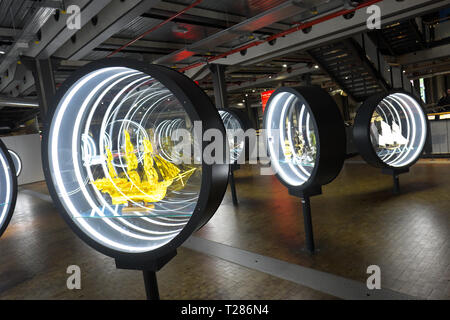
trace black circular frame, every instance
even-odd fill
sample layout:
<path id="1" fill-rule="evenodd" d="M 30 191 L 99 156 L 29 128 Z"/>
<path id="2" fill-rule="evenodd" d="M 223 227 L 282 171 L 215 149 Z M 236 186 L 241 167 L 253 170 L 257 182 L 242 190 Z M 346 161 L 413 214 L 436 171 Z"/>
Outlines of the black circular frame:
<path id="1" fill-rule="evenodd" d="M 226 191 L 229 171 L 229 165 L 224 162 L 220 164 L 206 164 L 203 160 L 201 186 L 198 201 L 190 219 L 181 231 L 169 242 L 153 250 L 136 253 L 124 252 L 105 246 L 88 235 L 79 227 L 75 224 L 70 215 L 65 209 L 60 198 L 57 194 L 49 166 L 49 137 L 54 115 L 60 101 L 68 90 L 80 79 L 86 75 L 103 68 L 114 67 L 125 67 L 145 73 L 158 81 L 171 91 L 180 102 L 192 121 L 202 121 L 202 134 L 209 129 L 219 129 L 224 138 L 223 145 L 223 154 L 228 153 L 228 147 L 225 141 L 225 129 L 217 110 L 211 101 L 201 88 L 196 85 L 194 81 L 174 70 L 163 66 L 150 64 L 128 59 L 116 58 L 110 58 L 93 62 L 79 69 L 70 76 L 59 89 L 53 99 L 53 107 L 48 115 L 44 133 L 42 155 L 44 172 L 50 194 L 63 218 L 77 235 L 90 246 L 106 255 L 130 264 L 139 264 L 154 261 L 160 258 L 171 254 L 193 233 L 209 221 L 219 206 Z M 208 143 L 202 142 L 202 152 Z"/>
<path id="2" fill-rule="evenodd" d="M 359 153 L 366 162 L 371 165 L 378 168 L 400 170 L 409 168 L 417 162 L 423 152 L 429 132 L 429 124 L 428 119 L 424 111 L 422 102 L 406 91 L 400 90 L 393 90 L 388 92 L 375 95 L 367 99 L 359 108 L 355 118 L 353 130 L 353 136 L 356 147 Z M 416 154 L 416 156 L 408 160 L 406 165 L 400 166 L 398 167 L 390 165 L 381 159 L 377 154 L 372 143 L 370 130 L 371 120 L 375 111 L 381 102 L 385 99 L 396 94 L 404 95 L 413 100 L 417 107 L 417 110 L 422 118 L 424 127 L 419 130 L 425 130 L 425 132 L 416 132 L 424 136 L 424 140 L 422 145 Z"/>
<path id="3" fill-rule="evenodd" d="M 341 170 L 346 156 L 346 138 L 344 122 L 338 107 L 330 95 L 322 89 L 317 87 L 298 87 L 294 88 L 286 87 L 281 87 L 274 92 L 269 99 L 264 115 L 263 126 L 267 133 L 267 127 L 273 124 L 268 123 L 268 115 L 272 112 L 281 112 L 282 104 L 273 102 L 279 94 L 288 93 L 293 95 L 304 105 L 311 116 L 316 137 L 316 143 L 317 153 L 314 168 L 308 180 L 298 186 L 292 185 L 286 181 L 276 172 L 275 173 L 278 179 L 287 187 L 295 192 L 300 192 L 311 189 L 316 189 L 331 182 L 337 177 Z M 276 161 L 268 150 L 271 161 Z M 266 136 L 266 143 L 268 143 Z M 275 108 L 275 110 L 270 109 Z"/>
<path id="4" fill-rule="evenodd" d="M 11 184 L 11 200 L 5 199 L 0 199 L 0 215 L 2 211 L 2 205 L 7 206 L 4 219 L 2 219 L 0 226 L 0 238 L 8 226 L 13 214 L 17 200 L 18 188 L 17 178 L 13 161 L 9 153 L 7 148 L 0 139 L 0 157 L 3 157 L 6 162 L 6 167 L 0 169 L 10 176 L 9 177 Z M 1 186 L 2 189 L 5 186 Z M 0 165 L 3 166 L 1 162 Z"/>

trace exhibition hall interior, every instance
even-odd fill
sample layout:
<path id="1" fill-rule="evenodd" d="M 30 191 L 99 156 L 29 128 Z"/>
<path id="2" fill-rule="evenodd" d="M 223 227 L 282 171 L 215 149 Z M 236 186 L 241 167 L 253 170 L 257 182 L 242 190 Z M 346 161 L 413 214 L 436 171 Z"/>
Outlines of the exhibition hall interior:
<path id="1" fill-rule="evenodd" d="M 50 1 L 0 0 L 0 300 L 449 300 L 450 291 L 450 0 L 54 0 Z"/>

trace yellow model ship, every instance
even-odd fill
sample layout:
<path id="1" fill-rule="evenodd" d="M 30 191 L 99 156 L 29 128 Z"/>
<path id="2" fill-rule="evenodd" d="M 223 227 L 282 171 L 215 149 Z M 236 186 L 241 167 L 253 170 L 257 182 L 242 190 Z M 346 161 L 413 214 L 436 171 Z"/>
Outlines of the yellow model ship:
<path id="1" fill-rule="evenodd" d="M 165 198 L 167 191 L 170 186 L 175 190 L 180 190 L 184 188 L 187 181 L 197 168 L 189 168 L 182 173 L 178 167 L 159 156 L 154 154 L 153 147 L 149 139 L 143 139 L 144 154 L 143 157 L 143 171 L 142 178 L 138 171 L 138 160 L 128 132 L 124 130 L 125 140 L 125 157 L 127 170 L 119 176 L 113 166 L 113 156 L 111 150 L 106 149 L 107 164 L 110 177 L 98 179 L 92 182 L 99 190 L 110 195 L 113 205 L 128 205 L 121 210 L 145 211 L 154 207 L 152 203 L 161 201 Z M 143 207 L 133 205 L 136 203 L 143 203 Z"/>

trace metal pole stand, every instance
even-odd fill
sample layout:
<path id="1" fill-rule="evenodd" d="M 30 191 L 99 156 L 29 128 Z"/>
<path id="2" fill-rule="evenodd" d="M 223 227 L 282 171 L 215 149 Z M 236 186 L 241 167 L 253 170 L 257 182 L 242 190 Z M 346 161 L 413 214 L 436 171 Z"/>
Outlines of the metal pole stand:
<path id="1" fill-rule="evenodd" d="M 300 198 L 302 203 L 302 210 L 304 219 L 305 241 L 307 251 L 311 254 L 314 254 L 316 251 L 314 240 L 313 227 L 312 222 L 310 201 L 310 197 L 313 196 L 322 194 L 321 187 L 314 187 L 316 188 L 311 188 L 307 190 L 298 191 L 294 189 L 289 189 L 289 194 Z"/>
<path id="2" fill-rule="evenodd" d="M 230 186 L 232 197 L 233 204 L 234 206 L 238 206 L 238 201 L 235 183 L 234 175 L 234 171 L 235 171 L 241 168 L 240 167 L 238 164 L 231 164 L 230 167 L 230 172 L 229 176 Z"/>
<path id="3" fill-rule="evenodd" d="M 393 179 L 393 194 L 399 194 L 400 192 L 400 184 L 399 175 L 405 173 L 409 172 L 409 168 L 397 169 L 386 168 L 381 170 L 383 174 L 391 175 Z"/>
<path id="4" fill-rule="evenodd" d="M 157 281 L 156 272 L 154 271 L 148 271 L 144 270 L 143 273 L 145 288 L 147 299 L 148 300 L 160 300 L 158 285 Z"/>
<path id="5" fill-rule="evenodd" d="M 130 259 L 124 258 L 115 260 L 116 264 L 116 268 L 120 269 L 135 270 L 141 270 L 143 273 L 144 282 L 147 300 L 160 300 L 159 290 L 157 280 L 156 272 L 160 270 L 163 267 L 171 260 L 176 256 L 177 253 L 176 250 L 167 255 L 151 261 L 138 261 L 134 259 Z"/>
<path id="6" fill-rule="evenodd" d="M 311 214 L 310 199 L 310 197 L 306 195 L 301 199 L 302 203 L 303 215 L 304 219 L 305 237 L 305 241 L 307 250 L 311 253 L 315 253 L 315 248 L 313 230 Z"/>

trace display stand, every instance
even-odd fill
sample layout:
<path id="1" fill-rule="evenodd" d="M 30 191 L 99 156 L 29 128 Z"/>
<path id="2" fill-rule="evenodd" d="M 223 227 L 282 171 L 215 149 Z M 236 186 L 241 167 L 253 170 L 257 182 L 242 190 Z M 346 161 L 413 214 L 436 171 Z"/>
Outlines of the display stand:
<path id="1" fill-rule="evenodd" d="M 304 220 L 305 238 L 306 247 L 307 251 L 311 254 L 315 254 L 315 247 L 313 229 L 311 214 L 310 197 L 313 196 L 322 194 L 321 186 L 316 188 L 313 188 L 305 190 L 299 191 L 289 188 L 289 194 L 300 198 L 302 203 L 302 208 Z"/>
<path id="2" fill-rule="evenodd" d="M 236 189 L 234 175 L 234 171 L 235 171 L 240 169 L 240 165 L 235 163 L 230 165 L 230 169 L 229 178 L 230 186 L 232 197 L 233 205 L 236 206 L 238 205 L 238 202 Z"/>
<path id="3" fill-rule="evenodd" d="M 115 259 L 116 267 L 118 269 L 137 270 L 141 270 L 143 273 L 144 282 L 147 300 L 160 300 L 158 285 L 157 280 L 156 272 L 160 270 L 169 262 L 176 256 L 177 252 L 176 250 L 170 254 L 162 257 L 156 260 L 143 262 L 132 259 Z"/>
<path id="4" fill-rule="evenodd" d="M 393 178 L 393 193 L 395 194 L 399 194 L 400 192 L 400 186 L 399 175 L 402 174 L 407 173 L 409 172 L 409 168 L 402 168 L 398 169 L 388 168 L 383 168 L 382 171 L 383 174 L 391 175 Z"/>

